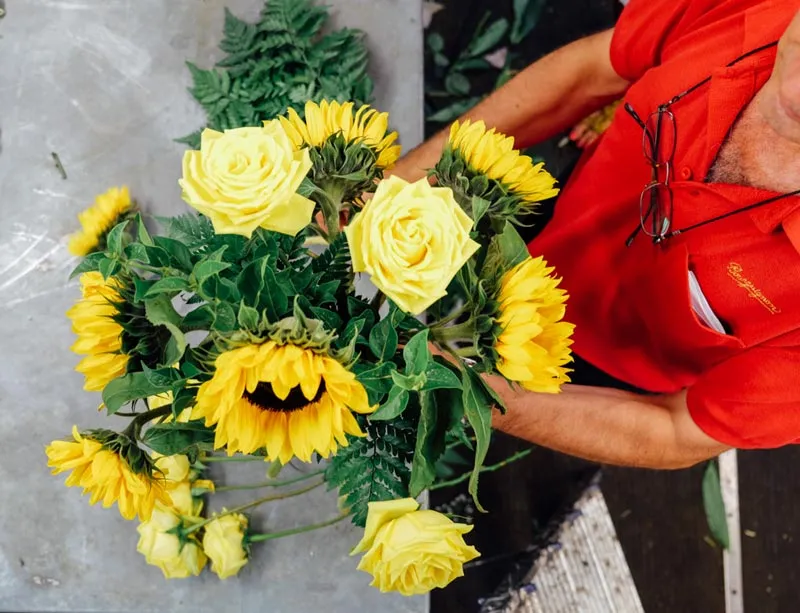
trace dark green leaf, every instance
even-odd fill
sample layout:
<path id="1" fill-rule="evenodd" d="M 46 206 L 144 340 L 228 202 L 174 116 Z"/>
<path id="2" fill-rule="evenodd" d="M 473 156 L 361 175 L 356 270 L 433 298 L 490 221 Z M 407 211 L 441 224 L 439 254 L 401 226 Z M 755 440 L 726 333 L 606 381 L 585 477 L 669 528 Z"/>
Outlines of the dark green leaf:
<path id="1" fill-rule="evenodd" d="M 114 226 L 109 232 L 106 238 L 107 251 L 112 254 L 118 256 L 122 254 L 123 248 L 123 241 L 125 230 L 129 222 L 128 219 Z"/>
<path id="2" fill-rule="evenodd" d="M 286 313 L 289 307 L 289 299 L 287 294 L 277 280 L 274 272 L 271 267 L 266 266 L 264 270 L 264 283 L 265 287 L 261 294 L 262 301 L 265 306 L 268 319 L 272 322 L 276 322 L 282 318 Z"/>
<path id="3" fill-rule="evenodd" d="M 454 372 L 445 366 L 432 362 L 428 367 L 425 373 L 425 382 L 422 388 L 423 391 L 427 391 L 439 389 L 461 389 L 462 385 L 460 380 Z"/>
<path id="4" fill-rule="evenodd" d="M 503 18 L 495 21 L 470 43 L 465 53 L 472 57 L 481 56 L 489 52 L 500 43 L 508 30 L 509 24 L 507 19 Z"/>
<path id="5" fill-rule="evenodd" d="M 147 429 L 143 438 L 143 443 L 158 453 L 165 455 L 187 454 L 192 447 L 207 451 L 212 451 L 215 435 L 214 430 L 208 428 L 200 421 L 184 423 L 171 423 L 154 425 Z"/>
<path id="6" fill-rule="evenodd" d="M 143 366 L 143 373 L 147 381 L 152 385 L 156 387 L 170 387 L 175 384 L 175 383 L 184 379 L 178 369 L 170 367 L 155 369 L 148 368 L 147 366 Z"/>
<path id="7" fill-rule="evenodd" d="M 153 280 L 146 280 L 139 277 L 134 277 L 133 280 L 135 289 L 134 300 L 136 302 L 140 302 L 144 300 L 146 295 L 150 288 L 154 285 L 155 281 Z"/>
<path id="8" fill-rule="evenodd" d="M 424 373 L 428 367 L 431 358 L 431 354 L 428 346 L 429 330 L 426 329 L 413 336 L 404 347 L 403 354 L 406 366 L 405 372 L 409 375 L 418 375 Z"/>
<path id="9" fill-rule="evenodd" d="M 342 325 L 342 321 L 338 314 L 328 309 L 311 306 L 310 310 L 313 316 L 323 322 L 323 323 L 328 330 L 337 330 Z"/>
<path id="10" fill-rule="evenodd" d="M 473 429 L 476 437 L 475 462 L 472 475 L 469 481 L 468 491 L 472 496 L 477 509 L 482 512 L 486 512 L 480 503 L 478 497 L 478 483 L 480 472 L 487 454 L 492 433 L 491 426 L 492 408 L 490 400 L 484 391 L 484 387 L 479 380 L 479 375 L 467 367 L 462 372 L 463 396 L 463 403 L 465 415 Z"/>
<path id="11" fill-rule="evenodd" d="M 213 325 L 215 315 L 213 309 L 208 305 L 204 305 L 189 312 L 183 319 L 181 323 L 182 327 L 188 330 L 210 330 Z"/>
<path id="12" fill-rule="evenodd" d="M 70 274 L 69 279 L 72 279 L 77 276 L 86 272 L 90 272 L 97 271 L 99 263 L 107 258 L 103 252 L 96 252 L 88 255 L 81 260 L 81 261 Z"/>
<path id="13" fill-rule="evenodd" d="M 162 294 L 154 298 L 145 301 L 145 311 L 148 321 L 155 325 L 163 325 L 169 330 L 175 342 L 173 354 L 166 357 L 170 360 L 167 365 L 171 366 L 174 362 L 179 360 L 183 355 L 187 346 L 187 342 L 185 336 L 180 328 L 181 318 L 166 295 Z"/>
<path id="14" fill-rule="evenodd" d="M 416 446 L 412 466 L 411 478 L 409 485 L 409 495 L 415 498 L 433 483 L 436 478 L 436 464 L 445 448 L 446 420 L 438 407 L 435 396 L 431 393 L 424 392 L 419 395 L 420 399 L 420 417 L 418 425 Z"/>
<path id="15" fill-rule="evenodd" d="M 447 68 L 450 64 L 450 60 L 447 56 L 442 53 L 434 53 L 434 63 L 438 66 L 442 68 Z"/>
<path id="16" fill-rule="evenodd" d="M 105 258 L 98 261 L 98 269 L 102 276 L 106 280 L 113 276 L 120 268 L 120 263 L 117 259 Z"/>
<path id="17" fill-rule="evenodd" d="M 135 217 L 137 228 L 137 238 L 140 243 L 145 246 L 153 246 L 154 243 L 144 223 L 141 213 L 137 213 Z"/>
<path id="18" fill-rule="evenodd" d="M 190 286 L 189 282 L 185 279 L 177 277 L 167 277 L 158 280 L 151 286 L 146 295 L 146 297 L 152 297 L 161 294 L 174 294 L 179 292 L 188 290 Z"/>
<path id="19" fill-rule="evenodd" d="M 703 477 L 702 488 L 704 507 L 709 529 L 714 540 L 724 549 L 728 549 L 730 545 L 730 539 L 725 506 L 722 494 L 720 479 L 716 461 L 710 461 L 707 466 Z"/>
<path id="20" fill-rule="evenodd" d="M 438 53 L 443 51 L 444 47 L 444 39 L 441 34 L 434 32 L 427 34 L 426 42 L 429 48 L 434 52 Z"/>
<path id="21" fill-rule="evenodd" d="M 480 197 L 474 196 L 472 199 L 472 216 L 476 226 L 488 211 L 491 205 L 490 201 Z"/>
<path id="22" fill-rule="evenodd" d="M 392 381 L 391 374 L 396 371 L 395 363 L 389 362 L 384 363 L 361 371 L 357 373 L 357 380 L 369 391 L 382 395 L 388 393 L 392 387 Z"/>
<path id="23" fill-rule="evenodd" d="M 369 344 L 374 356 L 383 362 L 392 358 L 397 350 L 398 340 L 398 335 L 392 324 L 390 318 L 385 318 L 372 329 L 369 339 Z"/>
<path id="24" fill-rule="evenodd" d="M 172 384 L 160 386 L 151 384 L 143 372 L 128 374 L 113 380 L 107 384 L 102 393 L 103 401 L 110 416 L 132 401 L 146 398 L 150 396 L 170 391 Z"/>
<path id="25" fill-rule="evenodd" d="M 257 330 L 260 320 L 259 312 L 255 309 L 246 305 L 243 301 L 240 305 L 237 319 L 241 328 L 248 330 Z"/>
<path id="26" fill-rule="evenodd" d="M 169 254 L 171 263 L 173 265 L 187 274 L 191 272 L 193 268 L 191 253 L 187 247 L 179 241 L 174 239 L 160 236 L 156 236 L 153 240 L 157 246 L 163 249 Z"/>
<path id="27" fill-rule="evenodd" d="M 185 350 L 185 341 L 179 341 L 175 336 L 171 336 L 167 341 L 164 348 L 162 364 L 173 364 L 178 362 L 181 358 Z"/>
<path id="28" fill-rule="evenodd" d="M 481 101 L 481 97 L 470 97 L 470 98 L 458 100 L 448 106 L 441 109 L 427 117 L 428 121 L 436 123 L 448 123 L 456 119 L 471 109 Z"/>
<path id="29" fill-rule="evenodd" d="M 537 24 L 547 0 L 514 0 L 513 6 L 514 14 L 514 18 L 510 36 L 511 43 L 515 45 L 520 44 L 533 30 Z"/>
<path id="30" fill-rule="evenodd" d="M 192 274 L 198 283 L 201 283 L 210 277 L 219 273 L 231 267 L 230 263 L 213 260 L 205 260 L 198 263 L 193 269 Z"/>
<path id="31" fill-rule="evenodd" d="M 464 74 L 457 72 L 451 72 L 445 80 L 445 87 L 447 92 L 455 96 L 464 96 L 469 94 L 471 87 L 469 79 Z"/>
<path id="32" fill-rule="evenodd" d="M 501 257 L 503 264 L 506 269 L 510 269 L 530 257 L 528 249 L 525 242 L 511 223 L 506 222 L 503 232 L 495 237 L 492 242 L 496 243 L 496 247 Z"/>
<path id="33" fill-rule="evenodd" d="M 410 397 L 408 391 L 394 386 L 389 393 L 387 401 L 374 413 L 370 417 L 370 421 L 385 421 L 392 420 L 400 416 L 405 410 L 408 405 Z"/>

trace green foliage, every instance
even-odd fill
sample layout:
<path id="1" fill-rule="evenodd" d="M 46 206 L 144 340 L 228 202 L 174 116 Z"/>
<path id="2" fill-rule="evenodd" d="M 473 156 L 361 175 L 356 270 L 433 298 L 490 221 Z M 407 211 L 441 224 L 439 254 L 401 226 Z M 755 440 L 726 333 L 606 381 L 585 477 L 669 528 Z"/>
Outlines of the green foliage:
<path id="1" fill-rule="evenodd" d="M 717 461 L 713 460 L 708 463 L 703 477 L 702 488 L 703 502 L 709 530 L 715 542 L 725 549 L 730 547 L 730 537 L 728 528 L 726 511 L 722 493 Z"/>
<path id="2" fill-rule="evenodd" d="M 475 434 L 476 438 L 475 460 L 472 475 L 469 481 L 469 492 L 472 496 L 478 510 L 485 513 L 485 511 L 478 499 L 478 483 L 480 472 L 488 452 L 492 432 L 491 427 L 492 398 L 486 390 L 487 386 L 481 377 L 468 368 L 463 371 L 462 381 L 463 385 L 463 411 Z"/>
<path id="3" fill-rule="evenodd" d="M 202 421 L 194 421 L 186 423 L 179 423 L 175 422 L 151 426 L 144 434 L 143 442 L 154 451 L 166 456 L 178 454 L 185 454 L 195 458 L 200 451 L 212 451 L 215 434 L 213 430 L 205 427 Z"/>
<path id="4" fill-rule="evenodd" d="M 449 416 L 447 412 L 452 408 L 445 404 L 440 405 L 435 394 L 431 392 L 421 392 L 420 396 L 420 415 L 417 432 L 415 451 L 412 463 L 412 469 L 409 486 L 410 496 L 417 497 L 436 480 L 436 464 L 445 450 L 445 439 L 449 423 Z"/>
<path id="5" fill-rule="evenodd" d="M 257 23 L 247 23 L 226 10 L 224 34 L 220 49 L 227 54 L 214 69 L 204 70 L 188 62 L 193 81 L 190 91 L 207 112 L 209 128 L 220 130 L 256 125 L 285 113 L 288 108 L 294 108 L 302 115 L 306 100 L 351 100 L 361 104 L 371 102 L 373 83 L 368 74 L 368 54 L 361 31 L 344 29 L 325 34 L 321 33 L 328 17 L 327 8 L 313 5 L 309 0 L 268 0 Z M 193 148 L 199 148 L 200 131 L 179 139 Z"/>
<path id="6" fill-rule="evenodd" d="M 411 472 L 409 467 L 414 456 L 415 442 L 415 428 L 413 423 L 403 419 L 398 419 L 390 423 L 368 423 L 362 419 L 362 426 L 368 436 L 361 438 L 348 436 L 350 445 L 339 450 L 328 466 L 325 477 L 330 487 L 339 489 L 339 495 L 344 498 L 344 505 L 354 513 L 353 523 L 362 527 L 366 524 L 368 502 L 408 497 L 409 493 L 408 486 Z"/>
<path id="7" fill-rule="evenodd" d="M 172 391 L 173 386 L 178 380 L 168 375 L 167 371 L 178 372 L 171 369 L 166 369 L 156 372 L 155 376 L 152 372 L 145 371 L 127 374 L 110 382 L 103 391 L 103 400 L 109 415 L 116 413 L 124 406 L 134 401 L 144 399 L 150 396 Z"/>

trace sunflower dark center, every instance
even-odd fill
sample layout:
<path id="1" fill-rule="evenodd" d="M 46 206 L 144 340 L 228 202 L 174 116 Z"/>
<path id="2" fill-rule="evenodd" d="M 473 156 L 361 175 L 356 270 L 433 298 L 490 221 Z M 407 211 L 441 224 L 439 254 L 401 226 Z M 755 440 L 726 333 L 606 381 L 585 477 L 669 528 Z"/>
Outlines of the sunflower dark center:
<path id="1" fill-rule="evenodd" d="M 303 393 L 300 386 L 293 388 L 285 399 L 280 399 L 274 392 L 270 383 L 261 381 L 253 392 L 245 391 L 244 396 L 250 403 L 263 410 L 275 412 L 286 412 L 288 413 L 302 410 L 320 400 L 325 392 L 325 383 L 323 379 L 315 396 L 312 400 L 308 400 Z"/>

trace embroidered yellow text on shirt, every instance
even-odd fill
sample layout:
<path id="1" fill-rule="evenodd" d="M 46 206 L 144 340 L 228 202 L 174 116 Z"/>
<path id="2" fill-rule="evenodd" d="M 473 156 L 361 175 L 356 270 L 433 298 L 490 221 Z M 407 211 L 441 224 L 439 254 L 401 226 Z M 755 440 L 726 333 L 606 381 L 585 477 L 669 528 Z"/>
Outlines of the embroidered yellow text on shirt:
<path id="1" fill-rule="evenodd" d="M 745 277 L 742 273 L 743 269 L 741 265 L 734 262 L 729 262 L 727 269 L 727 274 L 736 282 L 738 286 L 746 290 L 749 296 L 757 301 L 772 314 L 777 314 L 782 311 L 775 305 L 763 294 L 761 290 L 756 287 L 753 282 Z"/>

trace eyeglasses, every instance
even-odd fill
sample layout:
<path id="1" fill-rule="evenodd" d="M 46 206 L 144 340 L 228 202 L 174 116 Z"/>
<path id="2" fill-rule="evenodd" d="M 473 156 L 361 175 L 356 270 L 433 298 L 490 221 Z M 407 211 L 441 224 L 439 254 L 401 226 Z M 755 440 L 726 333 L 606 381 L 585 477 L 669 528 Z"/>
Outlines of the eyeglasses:
<path id="1" fill-rule="evenodd" d="M 661 105 L 644 122 L 629 102 L 624 105 L 625 110 L 643 130 L 642 143 L 643 154 L 651 168 L 651 180 L 642 190 L 639 201 L 640 223 L 625 242 L 629 248 L 641 231 L 651 238 L 654 244 L 658 244 L 670 238 L 740 213 L 772 203 L 776 201 L 800 194 L 800 190 L 773 197 L 692 225 L 681 229 L 671 230 L 673 214 L 673 195 L 670 183 L 672 177 L 678 132 L 675 116 L 671 109 L 673 105 L 711 81 L 711 75 Z M 762 51 L 777 46 L 778 40 L 750 51 L 729 63 L 727 68 Z"/>

